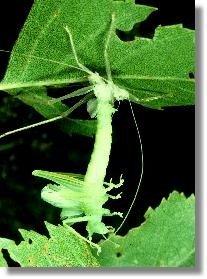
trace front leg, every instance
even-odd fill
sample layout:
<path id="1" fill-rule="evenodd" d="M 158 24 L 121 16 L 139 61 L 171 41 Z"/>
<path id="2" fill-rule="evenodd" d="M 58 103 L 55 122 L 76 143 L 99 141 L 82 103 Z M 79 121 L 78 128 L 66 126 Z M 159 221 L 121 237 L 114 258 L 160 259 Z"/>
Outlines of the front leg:
<path id="1" fill-rule="evenodd" d="M 97 250 L 97 256 L 101 251 L 101 247 L 97 244 L 84 237 L 77 232 L 73 228 L 66 224 L 63 224 L 65 228 L 66 226 L 68 230 L 72 231 L 73 234 L 75 234 L 80 238 L 86 242 L 92 247 L 96 248 Z"/>
<path id="2" fill-rule="evenodd" d="M 104 181 L 104 185 L 109 186 L 106 188 L 106 192 L 108 192 L 112 190 L 113 189 L 118 188 L 122 186 L 124 182 L 124 179 L 122 178 L 122 174 L 120 177 L 120 182 L 117 184 L 112 183 L 112 179 L 111 178 L 109 183 L 105 182 Z"/>
<path id="3" fill-rule="evenodd" d="M 62 221 L 63 225 L 67 225 L 68 224 L 72 225 L 72 224 L 80 222 L 84 222 L 84 221 L 88 222 L 91 218 L 90 216 L 81 216 L 83 217 L 79 217 L 67 218 Z"/>

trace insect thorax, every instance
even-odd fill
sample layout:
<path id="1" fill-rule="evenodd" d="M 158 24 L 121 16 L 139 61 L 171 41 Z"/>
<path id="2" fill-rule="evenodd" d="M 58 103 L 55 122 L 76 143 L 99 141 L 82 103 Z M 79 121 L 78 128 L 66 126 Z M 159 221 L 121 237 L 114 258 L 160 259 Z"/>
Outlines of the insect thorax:
<path id="1" fill-rule="evenodd" d="M 114 99 L 118 101 L 129 99 L 129 95 L 128 91 L 116 85 L 111 81 L 106 81 L 97 73 L 93 73 L 89 76 L 89 80 L 94 86 L 94 93 L 96 97 L 100 100 L 107 101 L 113 101 Z"/>
<path id="2" fill-rule="evenodd" d="M 128 100 L 129 98 L 129 94 L 127 90 L 123 89 L 118 86 L 114 84 L 112 85 L 113 87 L 113 95 L 116 101 L 117 99 L 117 101 Z"/>

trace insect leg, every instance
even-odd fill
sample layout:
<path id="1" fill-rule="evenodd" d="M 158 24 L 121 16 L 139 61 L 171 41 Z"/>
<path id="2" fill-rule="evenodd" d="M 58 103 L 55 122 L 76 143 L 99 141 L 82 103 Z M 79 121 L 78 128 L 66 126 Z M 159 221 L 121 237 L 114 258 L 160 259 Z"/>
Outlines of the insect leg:
<path id="1" fill-rule="evenodd" d="M 73 106 L 64 112 L 60 115 L 56 117 L 50 119 L 44 120 L 40 122 L 23 127 L 7 132 L 0 135 L 0 139 L 6 136 L 19 132 L 32 128 L 43 125 L 60 120 L 66 117 L 70 114 L 81 105 L 88 101 L 91 97 L 91 95 L 89 94 L 87 95 L 79 101 Z"/>
<path id="2" fill-rule="evenodd" d="M 112 13 L 112 16 L 110 25 L 108 33 L 106 40 L 104 51 L 104 55 L 105 61 L 106 71 L 107 77 L 110 82 L 112 82 L 112 78 L 110 64 L 108 55 L 108 51 L 110 40 L 113 30 L 114 23 L 115 19 L 115 13 Z"/>
<path id="3" fill-rule="evenodd" d="M 63 27 L 65 28 L 66 32 L 67 32 L 69 37 L 72 50 L 73 54 L 77 64 L 82 70 L 86 72 L 90 75 L 94 73 L 91 71 L 86 67 L 79 61 L 75 47 L 73 40 L 72 34 L 69 28 L 68 27 L 68 26 Z"/>
<path id="4" fill-rule="evenodd" d="M 89 216 L 81 216 L 83 217 L 78 217 L 68 218 L 62 221 L 63 225 L 68 224 L 73 224 L 75 223 L 88 221 L 92 218 Z"/>
<path id="5" fill-rule="evenodd" d="M 70 93 L 58 98 L 56 98 L 53 100 L 49 101 L 50 105 L 51 104 L 67 99 L 83 95 L 85 95 L 93 90 L 93 86 L 87 86 L 89 87 L 85 87 L 77 90 L 71 93 Z"/>
<path id="6" fill-rule="evenodd" d="M 116 195 L 117 196 L 107 194 L 108 197 L 112 199 L 117 199 L 121 198 L 121 196 L 122 192 Z"/>
<path id="7" fill-rule="evenodd" d="M 110 212 L 106 214 L 103 215 L 106 216 L 115 216 L 115 215 L 120 217 L 123 218 L 123 213 L 119 212 Z"/>
<path id="8" fill-rule="evenodd" d="M 97 250 L 97 255 L 101 252 L 101 248 L 98 244 L 94 243 L 81 235 L 78 233 L 71 227 L 66 224 L 63 225 L 68 228 L 68 229 L 72 231 L 72 233 L 77 235 L 77 236 L 85 241 L 91 245 L 89 246 L 96 248 Z"/>
<path id="9" fill-rule="evenodd" d="M 105 182 L 104 181 L 104 185 L 105 185 L 109 186 L 106 188 L 106 192 L 108 192 L 115 188 L 118 188 L 122 186 L 124 182 L 124 179 L 122 179 L 122 174 L 120 177 L 120 182 L 117 184 L 112 183 L 112 178 L 109 183 Z"/>

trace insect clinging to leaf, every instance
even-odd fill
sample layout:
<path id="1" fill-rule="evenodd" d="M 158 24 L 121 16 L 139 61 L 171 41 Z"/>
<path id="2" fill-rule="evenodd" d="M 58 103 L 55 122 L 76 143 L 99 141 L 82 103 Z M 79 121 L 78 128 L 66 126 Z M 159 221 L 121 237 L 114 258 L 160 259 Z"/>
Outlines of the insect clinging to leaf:
<path id="1" fill-rule="evenodd" d="M 124 182 L 121 174 L 119 183 L 115 185 L 112 181 L 105 182 L 106 171 L 108 164 L 111 150 L 112 136 L 112 120 L 113 114 L 117 111 L 114 107 L 114 101 L 128 100 L 131 106 L 129 99 L 129 94 L 127 90 L 118 86 L 113 82 L 111 72 L 108 54 L 110 39 L 114 30 L 115 15 L 113 12 L 108 32 L 106 35 L 104 54 L 103 52 L 105 62 L 107 79 L 100 76 L 97 72 L 93 72 L 80 62 L 78 57 L 73 39 L 72 33 L 68 26 L 64 28 L 69 38 L 70 44 L 75 61 L 78 66 L 74 68 L 81 70 L 87 74 L 90 85 L 86 88 L 54 100 L 54 102 L 58 102 L 70 97 L 77 96 L 93 92 L 96 98 L 89 101 L 88 106 L 88 111 L 92 117 L 97 117 L 97 126 L 95 138 L 94 148 L 85 176 L 77 174 L 52 172 L 40 170 L 35 170 L 32 174 L 36 176 L 51 180 L 55 184 L 49 184 L 42 189 L 41 198 L 45 201 L 56 207 L 61 208 L 61 219 L 64 225 L 69 226 L 75 223 L 82 222 L 87 222 L 86 228 L 90 242 L 94 233 L 104 235 L 115 229 L 108 226 L 102 220 L 103 216 L 112 216 L 116 215 L 123 217 L 121 212 L 112 212 L 107 208 L 103 207 L 110 197 L 112 199 L 117 199 L 121 197 L 121 192 L 114 196 L 108 193 L 113 189 L 121 187 Z M 141 138 L 134 114 L 132 109 L 132 114 L 134 119 L 141 147 L 142 163 L 141 175 L 135 196 L 129 209 L 120 226 L 116 231 L 120 229 L 127 217 L 131 209 L 139 189 L 142 178 L 143 170 L 143 156 Z M 66 116 L 68 112 L 62 116 L 53 118 L 42 122 L 18 129 L 18 131 L 34 127 L 39 125 L 44 124 L 61 119 Z M 69 112 L 77 107 L 76 105 L 69 110 Z M 11 134 L 11 132 L 3 135 Z"/>
<path id="2" fill-rule="evenodd" d="M 112 116 L 116 111 L 113 106 L 114 100 L 122 100 L 128 98 L 128 92 L 125 90 L 120 88 L 113 83 L 111 77 L 110 68 L 107 67 L 107 74 L 108 80 L 104 80 L 98 73 L 94 73 L 80 63 L 76 51 L 71 32 L 67 26 L 64 28 L 69 36 L 72 50 L 74 57 L 79 68 L 88 74 L 88 78 L 91 84 L 91 89 L 96 97 L 97 103 L 96 113 L 92 112 L 97 119 L 97 129 L 95 139 L 94 150 L 91 156 L 91 160 L 88 167 L 85 177 L 82 179 L 76 177 L 76 178 L 69 174 L 59 174 L 40 171 L 34 171 L 33 174 L 39 176 L 50 179 L 58 184 L 52 185 L 50 184 L 43 189 L 42 194 L 42 198 L 46 201 L 58 207 L 62 208 L 61 217 L 63 219 L 64 224 L 70 224 L 78 222 L 87 221 L 87 229 L 90 240 L 94 233 L 105 234 L 110 231 L 102 221 L 102 216 L 123 215 L 119 212 L 115 212 L 111 213 L 109 209 L 104 208 L 103 206 L 109 198 L 119 198 L 121 195 L 113 196 L 107 193 L 114 188 L 120 187 L 123 183 L 122 177 L 119 184 L 107 183 L 104 182 L 106 171 L 108 165 L 112 139 Z M 107 50 L 114 20 L 114 13 L 113 16 L 108 35 L 106 39 L 105 53 L 106 67 L 108 64 Z"/>

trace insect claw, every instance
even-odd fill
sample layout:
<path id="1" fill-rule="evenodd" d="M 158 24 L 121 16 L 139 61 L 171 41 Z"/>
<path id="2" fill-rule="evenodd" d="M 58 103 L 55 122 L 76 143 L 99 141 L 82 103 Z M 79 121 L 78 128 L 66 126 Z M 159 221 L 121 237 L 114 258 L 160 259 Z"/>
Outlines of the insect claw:
<path id="1" fill-rule="evenodd" d="M 107 230 L 108 228 L 108 233 L 113 233 L 115 230 L 116 229 L 112 226 L 106 226 Z"/>
<path id="2" fill-rule="evenodd" d="M 98 256 L 101 252 L 101 247 L 97 244 L 91 241 L 92 240 L 87 240 L 87 241 L 90 245 L 92 248 L 96 248 L 97 250 L 97 254 Z"/>
<path id="3" fill-rule="evenodd" d="M 112 216 L 116 215 L 122 218 L 123 218 L 123 213 L 119 212 L 113 212 L 107 215 L 108 216 Z"/>
<path id="4" fill-rule="evenodd" d="M 68 228 L 70 228 L 68 229 L 73 231 L 73 233 L 74 233 L 80 238 L 86 242 L 92 247 L 97 249 L 97 254 L 98 256 L 101 252 L 101 247 L 97 244 L 93 242 L 92 241 L 92 237 L 90 236 L 87 237 L 89 238 L 86 238 L 79 234 L 72 228 L 68 225 L 66 224 L 63 225 Z"/>
<path id="5" fill-rule="evenodd" d="M 115 188 L 118 188 L 122 186 L 124 182 L 124 179 L 122 179 L 122 173 L 120 177 L 120 182 L 117 184 L 112 183 L 112 179 L 111 178 L 109 183 L 105 182 L 104 181 L 104 185 L 109 186 L 106 188 L 106 192 L 108 192 Z"/>
<path id="6" fill-rule="evenodd" d="M 121 196 L 122 192 L 116 195 L 117 196 L 112 195 L 108 195 L 109 198 L 113 199 L 117 199 L 121 198 Z"/>

